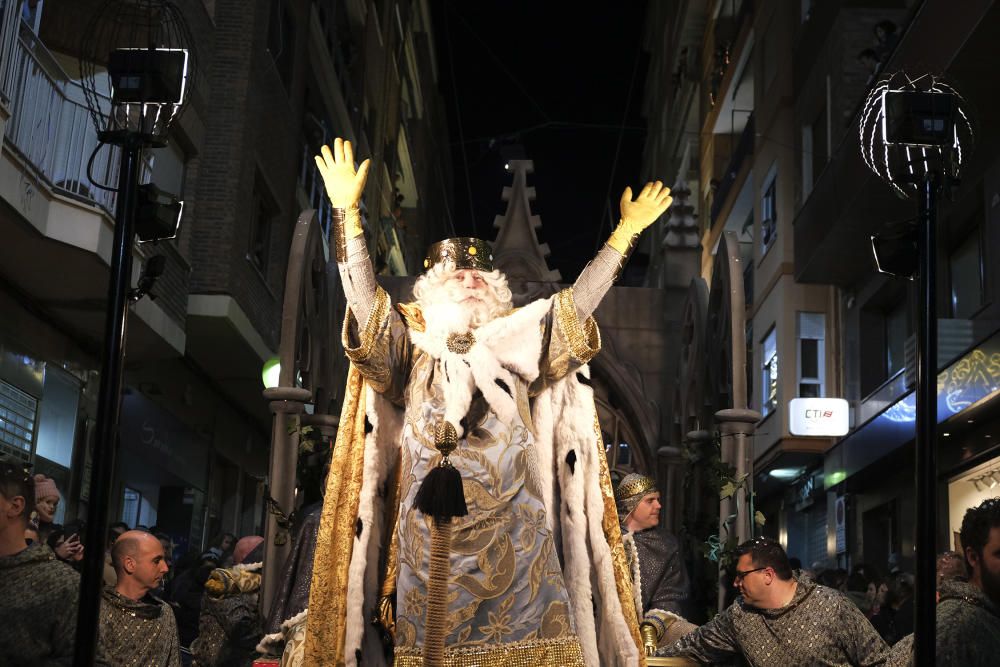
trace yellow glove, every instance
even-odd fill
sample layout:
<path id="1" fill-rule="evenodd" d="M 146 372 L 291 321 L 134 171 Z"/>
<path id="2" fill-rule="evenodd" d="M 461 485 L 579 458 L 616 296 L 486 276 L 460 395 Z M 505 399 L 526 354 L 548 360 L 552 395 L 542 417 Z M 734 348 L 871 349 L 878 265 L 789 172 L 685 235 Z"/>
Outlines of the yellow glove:
<path id="1" fill-rule="evenodd" d="M 345 210 L 344 230 L 346 238 L 355 238 L 362 233 L 358 204 L 364 189 L 370 162 L 367 158 L 355 172 L 353 150 L 350 142 L 337 138 L 334 143 L 332 152 L 329 146 L 322 146 L 321 155 L 315 157 L 316 163 L 324 182 L 327 193 L 334 208 Z"/>
<path id="2" fill-rule="evenodd" d="M 621 220 L 608 240 L 608 244 L 624 256 L 628 255 L 638 235 L 664 213 L 671 204 L 670 189 L 663 186 L 662 181 L 657 181 L 646 184 L 633 202 L 631 187 L 626 187 L 620 202 Z"/>

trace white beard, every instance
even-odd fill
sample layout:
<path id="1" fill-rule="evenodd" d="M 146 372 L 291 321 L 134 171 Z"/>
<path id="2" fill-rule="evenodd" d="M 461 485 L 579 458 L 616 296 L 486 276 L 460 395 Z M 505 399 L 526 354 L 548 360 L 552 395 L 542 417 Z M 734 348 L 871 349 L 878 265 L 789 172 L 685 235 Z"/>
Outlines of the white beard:
<path id="1" fill-rule="evenodd" d="M 426 290 L 422 298 L 418 301 L 429 328 L 437 328 L 450 332 L 463 332 L 482 326 L 503 314 L 502 305 L 491 290 L 484 290 L 477 298 L 469 299 L 468 291 L 463 288 L 453 288 L 447 285 Z"/>

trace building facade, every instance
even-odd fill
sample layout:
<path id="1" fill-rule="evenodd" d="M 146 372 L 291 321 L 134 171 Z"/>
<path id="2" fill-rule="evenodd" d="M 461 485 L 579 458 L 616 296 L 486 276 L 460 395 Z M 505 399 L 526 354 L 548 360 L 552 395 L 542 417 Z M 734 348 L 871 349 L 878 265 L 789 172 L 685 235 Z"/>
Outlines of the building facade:
<path id="1" fill-rule="evenodd" d="M 187 203 L 177 240 L 135 247 L 134 282 L 146 257 L 166 255 L 166 270 L 150 298 L 139 300 L 130 313 L 119 447 L 110 516 L 133 525 L 158 526 L 183 547 L 200 548 L 216 533 L 259 534 L 263 527 L 271 414 L 261 395 L 261 367 L 278 349 L 285 276 L 294 225 L 302 209 L 316 208 L 328 254 L 330 210 L 312 159 L 321 144 L 343 135 L 377 161 L 365 198 L 365 226 L 377 265 L 382 273 L 406 274 L 418 264 L 412 251 L 446 225 L 450 170 L 444 150 L 433 150 L 446 136 L 436 90 L 433 39 L 427 2 L 178 1 L 193 38 L 198 70 L 196 84 L 165 148 L 145 151 L 143 177 Z M 2 113 L 4 143 L 0 168 L 0 225 L 8 235 L 0 271 L 5 316 L 0 327 L 3 453 L 32 463 L 36 471 L 55 477 L 63 496 L 59 521 L 86 517 L 111 236 L 114 223 L 114 195 L 92 184 L 87 171 L 101 184 L 115 182 L 115 148 L 101 147 L 86 110 L 79 71 L 80 31 L 102 2 L 48 3 L 22 11 L 19 3 L 9 3 L 3 16 Z"/>
<path id="2" fill-rule="evenodd" d="M 917 203 L 899 199 L 863 165 L 858 138 L 863 102 L 880 75 L 893 72 L 942 75 L 963 94 L 976 126 L 976 150 L 966 158 L 962 179 L 941 202 L 939 268 L 939 548 L 953 548 L 963 512 L 971 505 L 997 493 L 993 396 L 998 386 L 994 355 L 996 277 L 989 258 L 995 243 L 996 138 L 987 78 L 975 74 L 997 32 L 997 7 L 991 2 L 978 3 L 959 18 L 940 0 L 776 3 L 724 1 L 650 6 L 647 163 L 658 165 L 690 190 L 690 210 L 668 219 L 653 250 L 647 284 L 665 284 L 674 267 L 686 265 L 694 229 L 700 244 L 699 271 L 688 306 L 691 344 L 685 350 L 706 358 L 679 380 L 671 444 L 682 447 L 689 432 L 718 430 L 711 414 L 712 359 L 728 352 L 709 332 L 720 317 L 704 295 L 715 289 L 711 267 L 722 237 L 736 238 L 742 259 L 748 406 L 763 414 L 753 437 L 753 499 L 765 523 L 756 530 L 777 537 L 802 563 L 845 567 L 864 562 L 885 573 L 892 564 L 908 566 L 913 550 L 914 300 L 911 283 L 877 273 L 869 239 L 887 223 L 914 218 Z M 795 435 L 793 398 L 845 398 L 849 428 L 845 436 Z"/>

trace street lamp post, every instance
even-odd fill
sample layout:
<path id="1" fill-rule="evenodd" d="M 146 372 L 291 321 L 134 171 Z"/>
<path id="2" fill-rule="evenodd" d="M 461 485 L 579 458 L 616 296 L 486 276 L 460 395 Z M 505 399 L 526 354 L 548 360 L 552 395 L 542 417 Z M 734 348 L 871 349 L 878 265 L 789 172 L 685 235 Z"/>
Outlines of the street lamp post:
<path id="1" fill-rule="evenodd" d="M 111 0 L 101 5 L 83 31 L 79 52 L 84 91 L 99 143 L 94 153 L 106 144 L 119 147 L 118 187 L 94 182 L 95 186 L 116 192 L 114 231 L 110 267 L 96 427 L 86 522 L 86 549 L 80 590 L 73 664 L 79 667 L 93 664 L 98 640 L 98 625 L 104 564 L 104 547 L 115 464 L 129 305 L 147 292 L 152 282 L 131 289 L 132 249 L 135 241 L 143 151 L 148 147 L 165 147 L 170 125 L 180 112 L 194 71 L 190 50 L 192 40 L 179 8 L 167 0 Z M 181 208 L 169 203 L 165 212 L 146 202 L 140 240 L 157 241 L 175 236 Z M 170 225 L 171 210 L 178 216 Z M 163 271 L 159 261 L 156 271 Z"/>
<path id="2" fill-rule="evenodd" d="M 882 79 L 870 94 L 864 108 L 860 127 L 862 155 L 867 165 L 904 197 L 918 196 L 919 212 L 916 227 L 905 233 L 872 237 L 878 270 L 912 278 L 914 268 L 918 276 L 917 317 L 915 482 L 916 514 L 915 534 L 916 568 L 914 658 L 916 666 L 935 665 L 937 514 L 937 476 L 936 453 L 937 408 L 937 330 L 936 275 L 937 198 L 943 187 L 957 182 L 963 157 L 970 152 L 973 138 L 971 123 L 962 108 L 962 99 L 952 88 L 929 76 L 913 79 L 902 73 Z M 906 248 L 917 247 L 917 263 L 906 259 Z"/>

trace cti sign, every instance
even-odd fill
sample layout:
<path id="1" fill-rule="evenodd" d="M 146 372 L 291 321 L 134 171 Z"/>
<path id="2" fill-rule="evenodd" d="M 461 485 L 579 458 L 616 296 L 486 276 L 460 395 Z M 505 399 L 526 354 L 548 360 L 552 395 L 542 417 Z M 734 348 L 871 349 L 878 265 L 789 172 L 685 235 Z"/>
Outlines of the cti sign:
<path id="1" fill-rule="evenodd" d="M 849 405 L 846 400 L 837 398 L 797 398 L 791 400 L 789 404 L 789 430 L 792 435 L 799 436 L 842 436 L 847 434 L 849 430 Z"/>

